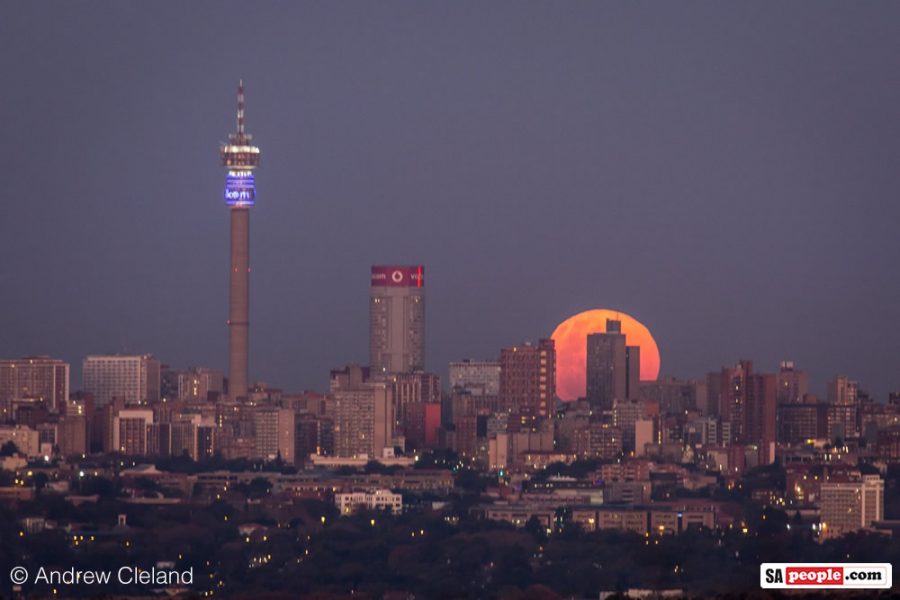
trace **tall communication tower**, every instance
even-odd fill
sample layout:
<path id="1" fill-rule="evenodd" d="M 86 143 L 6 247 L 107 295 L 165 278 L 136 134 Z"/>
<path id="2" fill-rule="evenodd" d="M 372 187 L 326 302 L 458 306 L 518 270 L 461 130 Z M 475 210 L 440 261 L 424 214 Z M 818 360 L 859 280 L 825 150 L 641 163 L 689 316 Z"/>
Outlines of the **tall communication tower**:
<path id="1" fill-rule="evenodd" d="M 252 144 L 252 136 L 244 132 L 244 89 L 242 79 L 238 86 L 237 131 L 229 136 L 229 141 L 221 145 L 220 152 L 222 163 L 227 169 L 224 197 L 226 204 L 230 207 L 231 219 L 231 250 L 229 300 L 229 396 L 233 399 L 247 397 L 248 381 L 249 330 L 249 208 L 255 204 L 255 183 L 253 171 L 260 163 L 260 149 Z"/>

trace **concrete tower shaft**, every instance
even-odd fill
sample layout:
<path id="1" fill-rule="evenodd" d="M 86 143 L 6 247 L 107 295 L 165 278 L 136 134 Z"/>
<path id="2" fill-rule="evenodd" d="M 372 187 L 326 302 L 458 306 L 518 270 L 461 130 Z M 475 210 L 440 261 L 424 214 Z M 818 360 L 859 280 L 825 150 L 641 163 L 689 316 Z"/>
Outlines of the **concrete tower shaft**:
<path id="1" fill-rule="evenodd" d="M 229 391 L 231 398 L 246 396 L 248 387 L 249 341 L 249 209 L 245 207 L 232 207 L 231 212 L 231 241 L 229 301 Z"/>

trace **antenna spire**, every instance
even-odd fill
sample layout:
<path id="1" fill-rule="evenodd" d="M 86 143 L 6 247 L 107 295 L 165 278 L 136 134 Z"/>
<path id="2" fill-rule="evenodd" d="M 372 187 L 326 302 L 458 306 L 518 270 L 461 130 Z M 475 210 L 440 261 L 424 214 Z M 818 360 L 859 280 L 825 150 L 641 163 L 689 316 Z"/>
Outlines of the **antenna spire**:
<path id="1" fill-rule="evenodd" d="M 244 86 L 242 78 L 239 83 L 237 98 L 237 132 L 238 136 L 243 137 L 244 133 Z"/>

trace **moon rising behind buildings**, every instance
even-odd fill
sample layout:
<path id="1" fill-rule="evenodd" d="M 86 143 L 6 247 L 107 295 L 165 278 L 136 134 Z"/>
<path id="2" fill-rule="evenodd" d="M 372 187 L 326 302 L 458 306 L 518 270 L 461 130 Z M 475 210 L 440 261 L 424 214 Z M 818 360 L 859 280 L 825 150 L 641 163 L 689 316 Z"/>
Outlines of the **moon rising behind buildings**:
<path id="1" fill-rule="evenodd" d="M 622 333 L 626 336 L 628 344 L 640 346 L 640 379 L 644 381 L 657 379 L 660 368 L 660 356 L 658 347 L 648 328 L 636 319 L 625 313 L 606 309 L 595 309 L 582 312 L 570 317 L 556 327 L 551 336 L 555 343 L 557 360 L 557 394 L 562 400 L 569 401 L 585 396 L 586 386 L 586 338 L 589 334 L 606 332 L 606 319 L 620 320 Z"/>

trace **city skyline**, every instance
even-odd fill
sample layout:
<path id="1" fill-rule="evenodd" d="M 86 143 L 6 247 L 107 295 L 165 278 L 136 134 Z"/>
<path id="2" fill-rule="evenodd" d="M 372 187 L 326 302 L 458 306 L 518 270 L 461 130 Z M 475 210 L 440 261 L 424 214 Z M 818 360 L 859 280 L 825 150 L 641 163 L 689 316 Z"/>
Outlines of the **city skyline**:
<path id="1" fill-rule="evenodd" d="M 243 76 L 253 88 L 254 131 L 267 150 L 265 205 L 254 212 L 253 379 L 290 389 L 325 389 L 329 369 L 350 362 L 367 364 L 366 273 L 372 264 L 426 264 L 430 274 L 427 368 L 444 375 L 451 360 L 496 358 L 499 348 L 547 336 L 566 316 L 597 307 L 619 308 L 643 320 L 660 343 L 663 373 L 692 378 L 747 357 L 768 373 L 786 358 L 808 372 L 815 394 L 836 374 L 847 374 L 882 399 L 897 386 L 899 282 L 886 276 L 899 249 L 891 226 L 898 221 L 897 176 L 882 158 L 896 154 L 896 86 L 884 77 L 896 48 L 880 10 L 847 11 L 842 26 L 793 6 L 776 16 L 739 11 L 686 9 L 649 24 L 639 8 L 584 8 L 560 17 L 560 30 L 538 26 L 549 13 L 529 6 L 509 19 L 502 9 L 487 9 L 476 26 L 455 8 L 386 12 L 370 23 L 307 6 L 275 24 L 265 10 L 247 19 L 250 31 L 275 29 L 250 50 L 210 44 L 222 17 L 212 4 L 197 4 L 162 41 L 169 9 L 118 8 L 111 11 L 13 7 L 2 32 L 11 49 L 27 35 L 43 50 L 20 60 L 5 52 L 11 132 L 0 145 L 9 164 L 8 217 L 0 227 L 0 250 L 30 259 L 5 263 L 0 356 L 47 354 L 71 363 L 75 382 L 82 357 L 100 352 L 152 353 L 170 365 L 226 369 L 224 222 L 214 144 L 231 118 L 234 81 Z M 724 34 L 748 36 L 765 29 L 766 44 L 716 52 Z M 106 25 L 115 18 L 142 24 L 132 37 Z M 563 58 L 591 77 L 579 78 L 554 67 Z M 695 42 L 687 33 L 698 18 L 705 24 Z M 140 68 L 128 67 L 133 57 L 154 56 Z M 492 36 L 508 25 L 507 46 Z M 811 59 L 832 69 L 806 69 Z M 499 87 L 488 74 L 506 73 Z M 400 26 L 397 38 L 379 35 Z M 465 34 L 470 51 L 456 43 Z"/>

